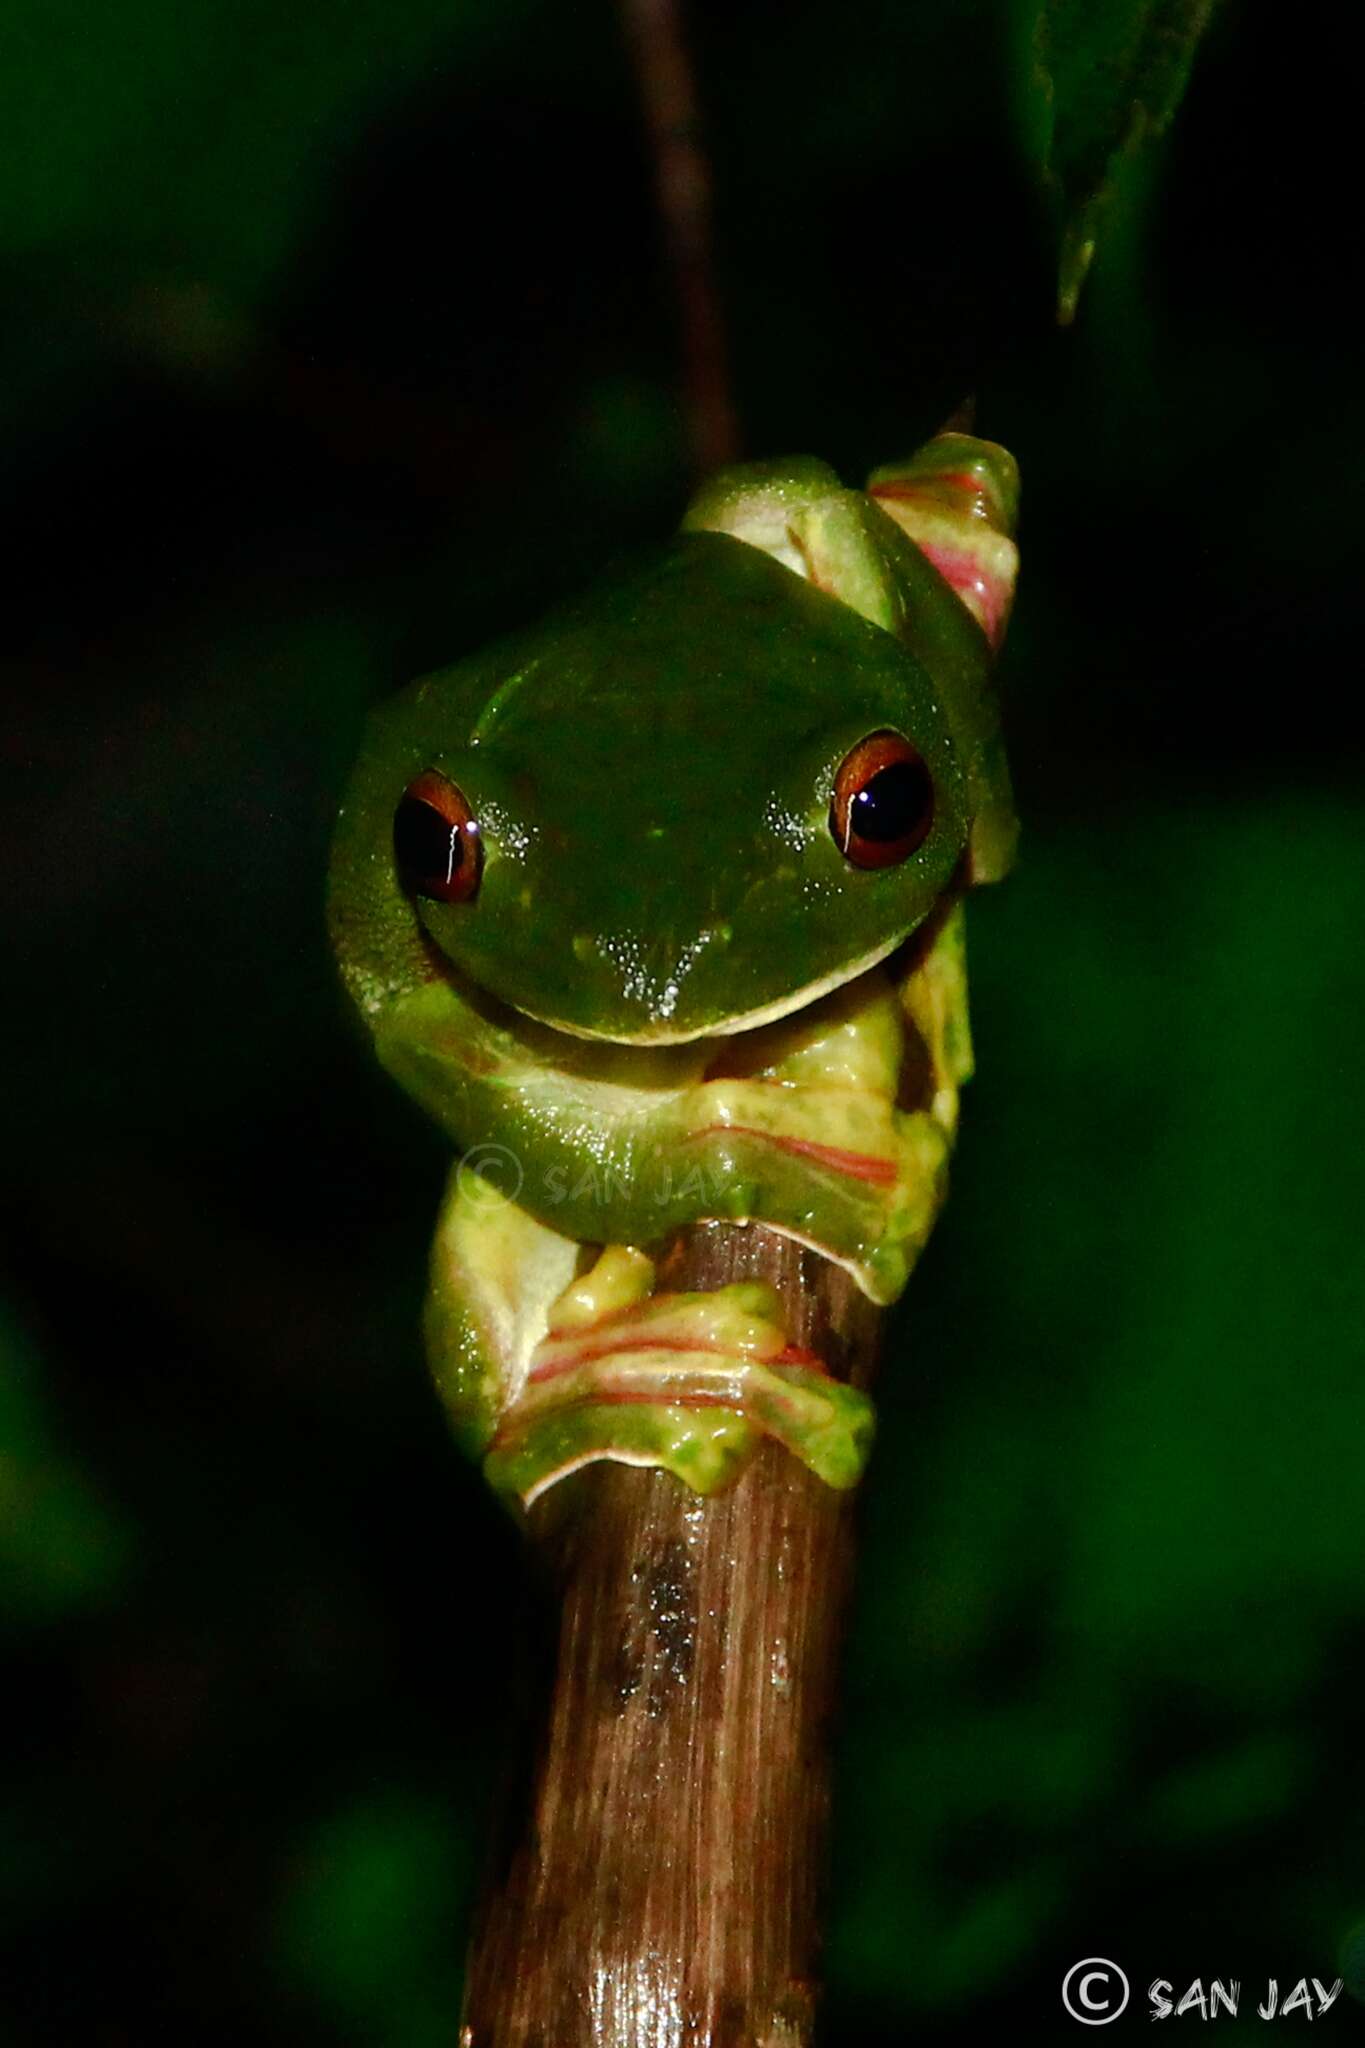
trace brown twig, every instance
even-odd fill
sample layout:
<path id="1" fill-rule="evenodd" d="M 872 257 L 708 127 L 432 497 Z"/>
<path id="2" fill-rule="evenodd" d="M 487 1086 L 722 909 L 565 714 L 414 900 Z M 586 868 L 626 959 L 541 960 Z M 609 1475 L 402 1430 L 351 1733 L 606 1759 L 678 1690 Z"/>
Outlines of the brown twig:
<path id="1" fill-rule="evenodd" d="M 734 459 L 738 443 L 737 420 L 730 392 L 724 325 L 714 271 L 711 229 L 711 185 L 709 167 L 703 148 L 695 87 L 679 16 L 679 0 L 621 0 L 623 24 L 635 63 L 655 162 L 658 203 L 681 316 L 689 442 L 695 470 L 700 475 Z"/>
<path id="2" fill-rule="evenodd" d="M 533 1513 L 534 1534 L 553 1566 L 562 1605 L 557 1666 L 526 1815 L 485 1901 L 472 1951 L 461 2048 L 803 2048 L 810 2038 L 817 1978 L 820 1874 L 828 1794 L 827 1737 L 852 1544 L 850 1498 L 831 1492 L 787 1454 L 768 1444 L 731 1490 L 702 1501 L 665 1473 L 599 1465 L 550 1492 Z M 880 1316 L 838 1267 L 757 1226 L 701 1225 L 680 1235 L 660 1272 L 668 1287 L 713 1288 L 738 1278 L 765 1277 L 780 1290 L 792 1338 L 819 1351 L 833 1371 L 863 1384 L 872 1372 Z"/>

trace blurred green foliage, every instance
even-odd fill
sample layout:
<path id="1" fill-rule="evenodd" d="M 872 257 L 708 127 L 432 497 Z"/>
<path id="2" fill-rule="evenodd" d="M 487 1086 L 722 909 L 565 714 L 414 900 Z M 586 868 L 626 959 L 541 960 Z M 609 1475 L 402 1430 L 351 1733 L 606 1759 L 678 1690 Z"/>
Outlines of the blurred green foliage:
<path id="1" fill-rule="evenodd" d="M 253 300 L 276 281 L 307 222 L 325 200 L 330 173 L 359 121 L 421 83 L 433 62 L 478 65 L 493 51 L 514 49 L 526 34 L 534 10 L 530 4 L 469 4 L 443 9 L 421 0 L 350 0 L 343 7 L 281 7 L 257 0 L 203 0 L 192 9 L 146 0 L 110 12 L 69 4 L 61 9 L 23 0 L 10 12 L 11 52 L 4 88 L 12 173 L 0 187 L 0 240 L 8 251 L 49 255 L 64 247 L 94 253 L 106 263 L 150 268 L 192 262 L 195 278 Z"/>
<path id="2" fill-rule="evenodd" d="M 1102 1954 L 1147 1954 L 1150 1980 L 1190 1954 L 1189 1977 L 1232 1955 L 1248 1982 L 1271 1972 L 1254 1930 L 1273 1923 L 1282 1952 L 1333 1961 L 1333 1944 L 1363 1895 L 1351 1821 L 1361 1789 L 1358 1757 L 1333 1753 L 1331 1730 L 1354 1718 L 1357 1699 L 1342 1674 L 1362 1625 L 1365 1274 L 1355 1248 L 1365 1171 L 1341 1130 L 1362 1108 L 1356 1051 L 1365 979 L 1357 933 L 1365 903 L 1359 817 L 1342 804 L 1301 800 L 1264 810 L 1225 805 L 1218 824 L 1162 807 L 1060 835 L 974 920 L 977 1033 L 993 1051 L 978 1074 L 940 1269 L 907 1320 L 910 1354 L 935 1363 L 935 1387 L 906 1374 L 884 1390 L 881 1459 L 916 1473 L 915 1500 L 875 1483 L 854 1657 L 861 1767 L 845 1794 L 842 1910 L 835 1946 L 842 1983 L 892 2002 L 908 1976 L 933 2003 L 967 2002 L 1008 1979 L 1066 1915 L 1081 1915 Z M 1199 1872 L 1217 1873 L 1218 1899 L 1199 1898 L 1202 1943 L 1187 1925 Z M 1040 926 L 1049 926 L 1048 1004 L 1031 970 Z M 1145 1868 L 1162 1906 L 1135 1910 Z M 898 1892 L 905 1903 L 893 1919 L 877 1903 Z M 1313 872 L 1335 881 L 1304 896 Z"/>
<path id="3" fill-rule="evenodd" d="M 364 1800 L 329 1816 L 301 1854 L 282 1903 L 277 1927 L 281 1968 L 343 2023 L 361 2024 L 364 2040 L 409 2048 L 449 2041 L 460 1992 L 460 1921 L 469 1904 L 465 1862 L 449 1824 L 417 1790 Z"/>
<path id="4" fill-rule="evenodd" d="M 443 1154 L 346 1025 L 321 933 L 322 863 L 337 789 L 372 698 L 530 614 L 675 518 L 685 490 L 673 313 L 630 80 L 607 8 L 142 5 L 23 12 L 1 91 L 10 146 L 0 208 L 11 710 L 4 750 L 6 1313 L 0 1401 L 0 1600 L 16 1729 L 4 1761 L 5 2041 L 427 2043 L 450 2038 L 462 1933 L 531 1633 L 516 1538 L 449 1446 L 419 1358 L 416 1315 Z M 827 2040 L 955 2042 L 1051 2016 L 1069 1962 L 1112 1953 L 1135 1977 L 1344 1973 L 1365 1990 L 1357 1672 L 1365 1636 L 1361 854 L 1355 587 L 1360 413 L 1351 279 L 1353 72 L 1341 17 L 1316 0 L 1289 41 L 1244 7 L 1218 16 L 1176 126 L 1111 235 L 1074 333 L 1055 333 L 1050 231 L 1016 133 L 1021 59 L 1012 9 L 868 3 L 838 21 L 804 0 L 748 0 L 691 14 L 717 175 L 719 251 L 742 416 L 754 451 L 814 448 L 853 476 L 929 431 L 966 393 L 1024 466 L 1024 582 L 1005 674 L 1027 841 L 1019 874 L 971 906 L 977 1052 L 953 1200 L 895 1327 L 869 1484 L 840 1771 Z"/>

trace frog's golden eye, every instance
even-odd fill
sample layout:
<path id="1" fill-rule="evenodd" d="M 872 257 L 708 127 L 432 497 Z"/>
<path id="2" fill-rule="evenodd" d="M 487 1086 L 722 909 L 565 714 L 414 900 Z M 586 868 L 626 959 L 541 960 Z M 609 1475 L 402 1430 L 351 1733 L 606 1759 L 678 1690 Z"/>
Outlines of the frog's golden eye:
<path id="1" fill-rule="evenodd" d="M 884 730 L 868 736 L 850 751 L 836 773 L 829 816 L 830 830 L 841 853 L 855 866 L 873 868 L 900 863 L 916 850 L 928 835 L 934 819 L 934 789 L 931 774 L 917 749 L 900 734 Z"/>
<path id="2" fill-rule="evenodd" d="M 409 893 L 445 903 L 469 901 L 478 890 L 482 864 L 482 843 L 478 825 L 459 787 L 437 772 L 429 769 L 416 777 L 406 789 L 395 811 L 393 830 L 394 853 L 400 880 Z"/>

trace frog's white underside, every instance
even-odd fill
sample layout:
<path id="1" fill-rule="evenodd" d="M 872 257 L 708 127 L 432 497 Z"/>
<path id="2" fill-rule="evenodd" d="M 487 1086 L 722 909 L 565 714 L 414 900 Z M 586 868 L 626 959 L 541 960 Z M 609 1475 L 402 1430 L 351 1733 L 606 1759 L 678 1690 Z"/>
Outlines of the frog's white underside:
<path id="1" fill-rule="evenodd" d="M 671 1030 L 665 1021 L 630 1034 L 591 1031 L 522 1006 L 523 1013 L 551 1029 L 576 1038 L 623 1045 L 665 1046 L 689 1043 L 702 1039 L 727 1037 L 773 1023 L 811 1005 L 880 964 L 902 944 L 908 934 L 899 931 L 888 940 L 853 961 L 767 1005 L 689 1030 Z"/>

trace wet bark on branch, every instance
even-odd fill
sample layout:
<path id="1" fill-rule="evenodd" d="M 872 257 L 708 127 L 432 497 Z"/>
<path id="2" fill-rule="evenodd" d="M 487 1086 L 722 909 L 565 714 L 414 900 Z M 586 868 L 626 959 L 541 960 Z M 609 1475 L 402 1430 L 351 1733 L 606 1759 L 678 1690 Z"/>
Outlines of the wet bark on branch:
<path id="1" fill-rule="evenodd" d="M 851 1496 L 835 1494 L 775 1444 L 766 1443 L 733 1488 L 704 1501 L 663 1472 L 600 1463 L 549 1491 L 532 1511 L 532 1536 L 553 1570 L 561 1605 L 557 1657 L 530 1787 L 530 1806 L 484 1899 L 471 1957 L 461 2048 L 803 2048 L 811 2036 L 819 1953 L 819 1915 L 828 1796 L 828 1736 L 852 1549 Z M 839 1267 L 759 1226 L 709 1224 L 681 1233 L 660 1265 L 662 1286 L 712 1289 L 739 1278 L 766 1278 L 781 1294 L 792 1339 L 818 1352 L 834 1374 L 865 1384 L 872 1370 L 881 1316 Z"/>

